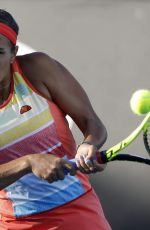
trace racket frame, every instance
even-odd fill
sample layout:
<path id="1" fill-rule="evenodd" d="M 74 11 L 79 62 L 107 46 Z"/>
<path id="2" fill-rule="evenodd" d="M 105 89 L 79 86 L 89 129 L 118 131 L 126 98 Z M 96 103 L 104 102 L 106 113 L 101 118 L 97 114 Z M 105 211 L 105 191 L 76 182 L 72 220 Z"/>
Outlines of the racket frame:
<path id="1" fill-rule="evenodd" d="M 107 150 L 101 152 L 102 161 L 107 162 L 112 161 L 114 157 L 115 158 L 118 154 L 118 152 L 119 152 L 124 149 L 133 142 L 142 131 L 143 131 L 143 136 L 146 135 L 147 129 L 147 128 L 150 124 L 150 112 L 149 112 L 137 128 L 126 138 L 117 144 Z"/>

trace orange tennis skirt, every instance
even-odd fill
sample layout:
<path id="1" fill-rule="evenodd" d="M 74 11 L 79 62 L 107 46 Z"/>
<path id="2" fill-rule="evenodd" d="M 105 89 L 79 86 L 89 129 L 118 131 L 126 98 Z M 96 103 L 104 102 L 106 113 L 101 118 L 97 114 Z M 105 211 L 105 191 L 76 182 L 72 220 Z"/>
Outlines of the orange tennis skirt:
<path id="1" fill-rule="evenodd" d="M 93 189 L 82 196 L 58 208 L 38 214 L 31 215 L 26 217 L 20 218 L 19 219 L 9 218 L 5 216 L 1 216 L 0 225 L 0 230 L 111 230 L 111 228 L 107 221 L 105 217 L 101 206 L 99 200 Z"/>

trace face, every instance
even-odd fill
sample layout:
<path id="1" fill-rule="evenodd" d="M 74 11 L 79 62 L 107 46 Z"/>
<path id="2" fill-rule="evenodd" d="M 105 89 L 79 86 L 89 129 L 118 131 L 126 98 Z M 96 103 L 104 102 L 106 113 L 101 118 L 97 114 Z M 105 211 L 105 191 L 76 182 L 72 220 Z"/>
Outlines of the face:
<path id="1" fill-rule="evenodd" d="M 17 47 L 16 50 L 12 50 L 12 47 L 10 41 L 4 36 L 0 34 L 0 82 L 8 78 L 9 76 L 10 78 L 11 63 L 13 63 L 15 57 L 17 52 Z"/>

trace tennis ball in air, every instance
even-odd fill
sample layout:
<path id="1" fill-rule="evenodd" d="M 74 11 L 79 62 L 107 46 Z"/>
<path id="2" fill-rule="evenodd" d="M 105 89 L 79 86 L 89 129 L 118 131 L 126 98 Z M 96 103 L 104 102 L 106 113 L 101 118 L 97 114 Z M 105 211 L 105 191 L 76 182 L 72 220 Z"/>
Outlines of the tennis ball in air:
<path id="1" fill-rule="evenodd" d="M 131 109 L 134 113 L 138 115 L 142 115 L 147 113 L 150 112 L 150 91 L 146 89 L 140 89 L 142 90 L 138 90 L 134 93 L 133 94 L 130 100 L 130 105 Z"/>

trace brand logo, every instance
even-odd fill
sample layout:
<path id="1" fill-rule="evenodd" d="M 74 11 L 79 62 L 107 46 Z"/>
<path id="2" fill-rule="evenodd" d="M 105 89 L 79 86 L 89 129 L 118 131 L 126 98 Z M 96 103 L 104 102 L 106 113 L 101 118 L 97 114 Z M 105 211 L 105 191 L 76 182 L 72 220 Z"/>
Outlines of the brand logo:
<path id="1" fill-rule="evenodd" d="M 20 114 L 26 113 L 27 112 L 32 109 L 32 107 L 28 105 L 23 105 L 25 106 L 22 106 L 20 110 Z"/>

